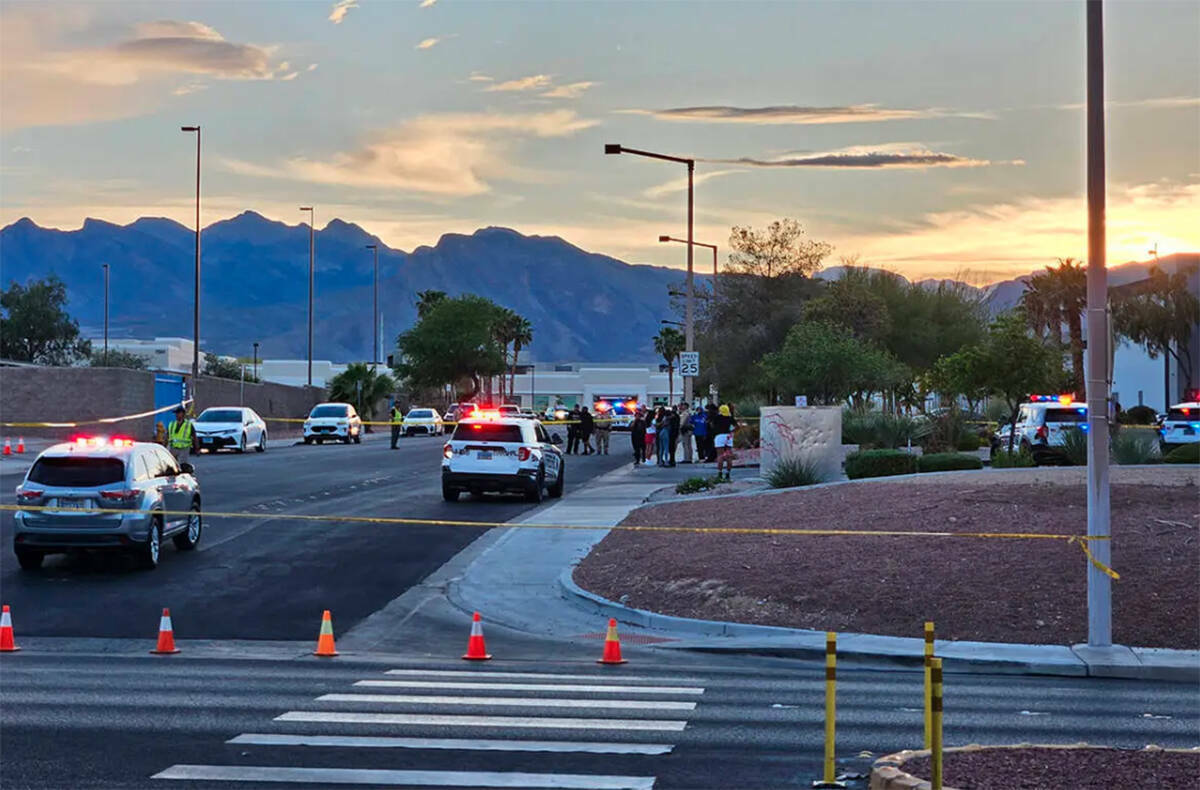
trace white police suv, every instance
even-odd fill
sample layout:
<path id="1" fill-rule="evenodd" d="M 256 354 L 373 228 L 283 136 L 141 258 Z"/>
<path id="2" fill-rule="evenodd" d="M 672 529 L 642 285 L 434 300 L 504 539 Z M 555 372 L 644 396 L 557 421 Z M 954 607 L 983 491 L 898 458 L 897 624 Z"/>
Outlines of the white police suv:
<path id="1" fill-rule="evenodd" d="M 501 416 L 499 410 L 473 411 L 469 416 L 459 420 L 450 439 L 443 447 L 442 478 L 443 497 L 447 501 L 456 501 L 461 493 L 508 492 L 523 493 L 528 501 L 540 502 L 544 494 L 557 498 L 563 494 L 565 474 L 563 453 L 559 447 L 562 439 L 548 434 L 540 421 L 523 417 Z"/>
<path id="2" fill-rule="evenodd" d="M 1031 395 L 1029 402 L 1020 405 L 1015 428 L 1014 449 L 1023 449 L 1031 454 L 1037 464 L 1061 462 L 1067 432 L 1075 428 L 1086 433 L 1088 428 L 1086 403 L 1075 402 L 1070 395 Z M 998 433 L 999 446 L 1007 451 L 1009 441 L 1010 425 L 1004 425 Z"/>
<path id="3" fill-rule="evenodd" d="M 1200 402 L 1192 401 L 1172 405 L 1168 410 L 1167 414 L 1163 416 L 1159 430 L 1161 448 L 1164 454 L 1182 445 L 1200 442 Z"/>

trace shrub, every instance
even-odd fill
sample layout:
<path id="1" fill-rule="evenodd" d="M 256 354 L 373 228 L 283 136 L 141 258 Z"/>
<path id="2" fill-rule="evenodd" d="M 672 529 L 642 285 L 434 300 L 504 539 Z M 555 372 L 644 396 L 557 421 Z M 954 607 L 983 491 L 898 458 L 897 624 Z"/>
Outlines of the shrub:
<path id="1" fill-rule="evenodd" d="M 929 416 L 926 434 L 922 443 L 923 451 L 928 452 L 942 452 L 955 450 L 964 437 L 972 433 L 970 426 L 966 422 L 965 415 L 955 407 L 940 413 Z"/>
<path id="2" fill-rule="evenodd" d="M 998 450 L 992 455 L 991 462 L 992 468 L 1013 468 L 1032 467 L 1036 465 L 1031 454 L 1028 450 L 1022 448 L 1012 453 L 1010 453 L 1005 450 Z"/>
<path id="3" fill-rule="evenodd" d="M 873 446 L 876 438 L 875 427 L 876 414 L 853 411 L 843 409 L 842 420 L 842 444 L 856 444 L 864 448 Z"/>
<path id="4" fill-rule="evenodd" d="M 734 447 L 737 449 L 748 449 L 758 447 L 760 442 L 760 420 L 741 421 L 738 428 L 733 434 L 734 440 Z"/>
<path id="5" fill-rule="evenodd" d="M 1155 463 L 1160 457 L 1157 432 L 1153 430 L 1133 428 L 1124 430 L 1113 436 L 1111 443 L 1111 452 L 1114 462 L 1122 465 Z"/>
<path id="6" fill-rule="evenodd" d="M 977 451 L 981 445 L 981 439 L 976 433 L 964 433 L 959 439 L 956 449 L 961 452 L 970 452 Z"/>
<path id="7" fill-rule="evenodd" d="M 1060 449 L 1064 461 L 1067 465 L 1082 466 L 1087 465 L 1088 451 L 1088 434 L 1076 426 L 1063 430 L 1063 443 Z"/>
<path id="8" fill-rule="evenodd" d="M 886 449 L 856 451 L 847 456 L 845 463 L 846 475 L 851 479 L 909 474 L 917 472 L 916 457 L 902 451 Z"/>
<path id="9" fill-rule="evenodd" d="M 863 449 L 877 448 L 892 449 L 906 445 L 910 440 L 915 444 L 920 442 L 929 432 L 931 427 L 928 421 L 903 415 L 893 415 L 874 412 L 860 412 L 845 410 L 843 414 L 842 433 L 842 444 L 858 444 Z"/>
<path id="10" fill-rule="evenodd" d="M 1123 411 L 1118 415 L 1118 420 L 1121 424 L 1128 425 L 1154 425 L 1157 419 L 1157 412 L 1151 407 L 1142 405 L 1138 405 Z"/>
<path id="11" fill-rule="evenodd" d="M 917 458 L 917 471 L 921 473 L 957 470 L 975 470 L 984 468 L 982 462 L 977 456 L 954 453 L 939 453 L 937 454 L 923 455 Z"/>
<path id="12" fill-rule="evenodd" d="M 726 481 L 719 477 L 706 478 L 697 476 L 689 478 L 677 484 L 675 490 L 677 494 L 693 494 L 713 489 Z"/>
<path id="13" fill-rule="evenodd" d="M 1163 459 L 1166 463 L 1179 464 L 1195 464 L 1200 463 L 1200 443 L 1187 444 L 1182 445 L 1169 452 Z"/>
<path id="14" fill-rule="evenodd" d="M 826 481 L 817 464 L 808 459 L 799 457 L 793 457 L 780 460 L 766 476 L 767 483 L 773 488 L 782 488 L 812 485 Z"/>

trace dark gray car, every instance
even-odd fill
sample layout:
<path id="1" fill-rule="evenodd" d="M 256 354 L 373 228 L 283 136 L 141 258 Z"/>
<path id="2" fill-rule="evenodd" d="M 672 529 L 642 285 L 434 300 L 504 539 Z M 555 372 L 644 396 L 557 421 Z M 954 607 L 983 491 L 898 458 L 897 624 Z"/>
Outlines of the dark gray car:
<path id="1" fill-rule="evenodd" d="M 117 549 L 132 553 L 143 567 L 152 568 L 158 565 L 162 541 L 170 536 L 179 550 L 196 549 L 202 533 L 201 494 L 191 463 L 178 464 L 162 446 L 123 439 L 92 438 L 54 445 L 40 454 L 16 492 L 18 507 L 24 507 L 15 514 L 14 551 L 23 570 L 38 569 L 46 555 L 77 549 Z"/>

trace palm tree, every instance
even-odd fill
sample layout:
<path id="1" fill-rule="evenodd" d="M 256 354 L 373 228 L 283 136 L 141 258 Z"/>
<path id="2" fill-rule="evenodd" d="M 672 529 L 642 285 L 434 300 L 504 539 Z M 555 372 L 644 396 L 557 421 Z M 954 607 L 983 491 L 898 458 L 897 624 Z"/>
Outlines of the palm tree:
<path id="1" fill-rule="evenodd" d="M 513 342 L 516 323 L 520 318 L 515 312 L 506 308 L 500 308 L 492 326 L 492 333 L 496 342 L 500 344 L 504 368 L 509 368 L 509 345 Z M 499 398 L 502 403 L 505 397 L 504 392 L 507 378 L 502 371 L 500 377 L 500 389 Z"/>
<path id="2" fill-rule="evenodd" d="M 1070 257 L 1058 259 L 1057 267 L 1047 266 L 1045 271 L 1031 276 L 1022 299 L 1031 328 L 1043 337 L 1052 336 L 1058 345 L 1062 345 L 1062 324 L 1067 324 L 1067 344 L 1071 352 L 1073 386 L 1077 395 L 1084 393 L 1084 348 L 1082 332 L 1082 314 L 1087 304 L 1087 275 L 1082 263 Z"/>
<path id="3" fill-rule="evenodd" d="M 514 312 L 511 330 L 511 339 L 513 348 L 510 372 L 509 388 L 510 394 L 515 390 L 515 376 L 520 350 L 532 343 L 532 324 L 525 318 Z"/>
<path id="4" fill-rule="evenodd" d="M 361 362 L 349 364 L 346 370 L 334 377 L 330 383 L 330 399 L 334 401 L 347 402 L 355 405 L 356 409 L 368 422 L 374 419 L 377 405 L 395 390 L 396 384 L 389 375 L 377 372 L 373 367 Z"/>
<path id="5" fill-rule="evenodd" d="M 418 301 L 416 306 L 419 319 L 425 317 L 434 306 L 439 303 L 448 298 L 447 292 L 438 290 L 426 290 L 417 293 Z"/>
<path id="6" fill-rule="evenodd" d="M 663 327 L 654 338 L 654 346 L 656 351 L 666 360 L 669 383 L 669 404 L 673 402 L 673 374 L 675 361 L 686 348 L 686 342 L 684 334 L 678 330 L 670 327 Z"/>

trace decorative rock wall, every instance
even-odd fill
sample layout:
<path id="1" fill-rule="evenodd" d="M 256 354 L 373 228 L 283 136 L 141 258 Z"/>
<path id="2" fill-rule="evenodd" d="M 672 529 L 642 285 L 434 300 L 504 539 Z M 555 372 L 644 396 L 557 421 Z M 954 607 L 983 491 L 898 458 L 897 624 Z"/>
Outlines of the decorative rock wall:
<path id="1" fill-rule="evenodd" d="M 840 407 L 813 407 L 771 406 L 761 408 L 761 474 L 766 477 L 781 460 L 800 458 L 814 462 L 826 481 L 831 481 L 840 478 L 843 453 L 841 442 L 842 428 L 841 423 L 842 413 Z"/>

